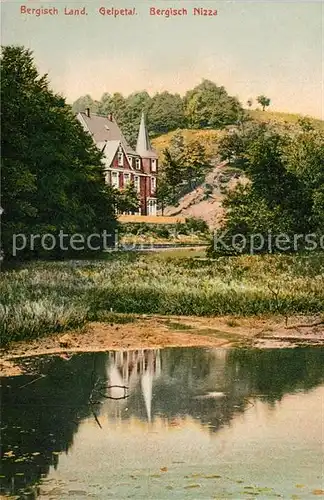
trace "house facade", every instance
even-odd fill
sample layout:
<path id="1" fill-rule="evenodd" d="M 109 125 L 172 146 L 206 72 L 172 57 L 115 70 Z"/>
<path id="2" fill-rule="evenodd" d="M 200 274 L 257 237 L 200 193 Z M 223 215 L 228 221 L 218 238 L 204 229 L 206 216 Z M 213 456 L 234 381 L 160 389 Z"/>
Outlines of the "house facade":
<path id="1" fill-rule="evenodd" d="M 86 111 L 78 113 L 77 118 L 83 127 L 91 136 L 95 144 L 104 153 L 105 175 L 106 183 L 118 189 L 123 189 L 129 182 L 133 182 L 138 194 L 140 202 L 139 214 L 144 215 L 156 215 L 157 207 L 156 191 L 157 183 L 158 161 L 158 155 L 151 146 L 145 122 L 144 114 L 142 114 L 136 149 L 135 151 L 127 142 L 112 115 L 104 116 L 92 114 L 88 108 Z"/>

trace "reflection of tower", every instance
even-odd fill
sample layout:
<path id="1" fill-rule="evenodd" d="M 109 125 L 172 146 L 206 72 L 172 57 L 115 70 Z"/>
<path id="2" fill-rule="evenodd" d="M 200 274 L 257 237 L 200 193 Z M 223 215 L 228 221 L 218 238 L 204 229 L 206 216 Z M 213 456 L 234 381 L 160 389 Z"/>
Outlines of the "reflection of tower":
<path id="1" fill-rule="evenodd" d="M 153 379 L 161 375 L 161 358 L 159 349 L 149 350 L 151 349 L 141 349 L 136 351 L 114 352 L 109 353 L 109 360 L 110 360 L 108 372 L 109 385 L 111 386 L 109 390 L 109 396 L 115 399 L 122 398 L 124 394 L 124 386 L 128 386 L 127 394 L 129 394 L 136 386 L 140 380 L 148 421 L 151 421 L 151 408 Z"/>
<path id="2" fill-rule="evenodd" d="M 152 391 L 154 372 L 154 367 L 156 370 L 156 363 L 154 363 L 154 353 L 151 351 L 149 351 L 148 356 L 148 362 L 143 374 L 141 376 L 141 385 L 145 403 L 147 416 L 149 423 L 151 420 L 151 409 L 152 395 Z"/>

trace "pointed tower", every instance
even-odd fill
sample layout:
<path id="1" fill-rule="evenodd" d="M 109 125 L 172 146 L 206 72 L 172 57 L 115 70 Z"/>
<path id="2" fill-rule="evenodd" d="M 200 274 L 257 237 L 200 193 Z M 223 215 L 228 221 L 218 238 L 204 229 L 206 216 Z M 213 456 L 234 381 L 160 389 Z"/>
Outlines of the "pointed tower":
<path id="1" fill-rule="evenodd" d="M 139 131 L 137 142 L 136 151 L 140 156 L 145 157 L 150 157 L 153 152 L 150 142 L 148 133 L 145 121 L 145 116 L 143 111 L 141 118 L 140 126 Z"/>
<path id="2" fill-rule="evenodd" d="M 157 210 L 156 189 L 157 185 L 158 155 L 151 145 L 145 121 L 145 115 L 142 113 L 136 149 L 137 154 L 141 157 L 141 162 L 143 171 L 146 176 L 143 180 L 143 192 L 145 193 L 141 209 L 143 215 L 148 215 L 155 216 Z"/>

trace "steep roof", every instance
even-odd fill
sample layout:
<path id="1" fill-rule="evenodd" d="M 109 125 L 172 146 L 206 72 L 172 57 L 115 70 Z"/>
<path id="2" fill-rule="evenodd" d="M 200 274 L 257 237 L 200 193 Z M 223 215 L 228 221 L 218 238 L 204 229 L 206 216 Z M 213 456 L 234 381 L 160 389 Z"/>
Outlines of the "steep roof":
<path id="1" fill-rule="evenodd" d="M 104 156 L 106 160 L 106 165 L 110 166 L 115 156 L 120 144 L 120 141 L 108 141 L 106 142 L 98 142 L 97 145 L 98 149 L 100 149 L 104 154 Z"/>
<path id="2" fill-rule="evenodd" d="M 154 149 L 152 147 L 150 143 L 149 137 L 145 122 L 145 118 L 144 113 L 142 113 L 140 125 L 138 138 L 137 142 L 136 151 L 139 155 L 145 158 L 158 158 L 158 156 Z"/>
<path id="3" fill-rule="evenodd" d="M 136 155 L 136 152 L 130 147 L 122 133 L 117 123 L 113 118 L 110 120 L 107 116 L 103 116 L 90 113 L 90 117 L 85 112 L 79 112 L 77 117 L 86 130 L 90 133 L 93 139 L 96 144 L 101 143 L 113 141 L 119 141 L 121 142 L 126 153 Z"/>

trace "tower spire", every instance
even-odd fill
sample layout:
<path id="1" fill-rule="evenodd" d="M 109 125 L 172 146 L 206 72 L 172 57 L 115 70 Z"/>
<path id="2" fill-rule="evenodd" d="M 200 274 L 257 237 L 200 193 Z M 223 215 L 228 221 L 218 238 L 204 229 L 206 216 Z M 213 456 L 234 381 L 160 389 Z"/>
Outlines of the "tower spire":
<path id="1" fill-rule="evenodd" d="M 148 153 L 152 153 L 152 149 L 149 138 L 148 132 L 146 127 L 145 118 L 144 112 L 143 111 L 141 118 L 140 126 L 139 131 L 137 142 L 136 151 L 138 154 L 144 157 L 147 156 Z"/>

